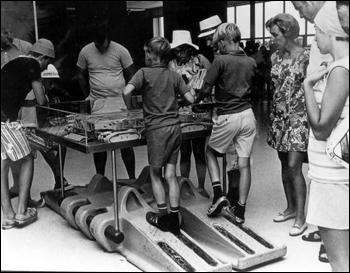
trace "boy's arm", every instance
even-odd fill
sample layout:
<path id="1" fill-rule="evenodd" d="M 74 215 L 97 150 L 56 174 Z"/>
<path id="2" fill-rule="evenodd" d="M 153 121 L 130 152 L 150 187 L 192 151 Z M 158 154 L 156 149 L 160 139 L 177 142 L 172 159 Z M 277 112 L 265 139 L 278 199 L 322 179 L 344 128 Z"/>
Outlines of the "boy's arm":
<path id="1" fill-rule="evenodd" d="M 206 97 L 211 95 L 212 89 L 213 86 L 210 84 L 206 82 L 205 82 L 204 86 L 199 90 L 199 94 L 198 95 L 194 102 L 194 103 L 198 103 L 204 99 Z"/>
<path id="2" fill-rule="evenodd" d="M 36 102 L 40 105 L 45 105 L 47 102 L 45 95 L 44 87 L 43 86 L 41 81 L 37 80 L 36 80 L 32 82 L 32 87 L 35 97 Z"/>
<path id="3" fill-rule="evenodd" d="M 128 110 L 132 110 L 133 109 L 132 98 L 132 93 L 135 89 L 136 88 L 132 85 L 131 84 L 127 84 L 123 91 L 123 98 Z"/>
<path id="4" fill-rule="evenodd" d="M 195 99 L 193 95 L 192 96 L 191 92 L 188 92 L 184 94 L 184 98 L 191 104 L 193 104 Z"/>

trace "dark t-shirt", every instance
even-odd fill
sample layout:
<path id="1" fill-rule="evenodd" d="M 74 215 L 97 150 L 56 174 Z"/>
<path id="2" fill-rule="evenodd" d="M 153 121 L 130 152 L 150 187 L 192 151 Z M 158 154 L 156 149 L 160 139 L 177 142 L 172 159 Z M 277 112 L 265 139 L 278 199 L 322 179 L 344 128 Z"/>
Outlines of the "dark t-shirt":
<path id="1" fill-rule="evenodd" d="M 17 121 L 18 113 L 27 95 L 32 89 L 32 82 L 40 80 L 41 74 L 40 65 L 38 61 L 32 58 L 24 57 L 19 57 L 13 60 L 12 60 L 5 65 L 1 70 L 1 108 L 2 114 L 1 120 L 6 122 L 6 118 L 12 121 Z"/>
<path id="2" fill-rule="evenodd" d="M 254 77 L 255 77 L 257 64 L 254 59 L 246 56 L 242 50 L 233 51 L 226 54 L 217 56 L 211 66 L 208 70 L 205 79 L 205 81 L 211 85 L 215 85 L 215 98 L 218 106 L 217 111 L 217 115 L 232 114 L 241 112 L 252 107 L 250 95 Z"/>
<path id="3" fill-rule="evenodd" d="M 166 126 L 173 125 L 179 123 L 177 95 L 179 94 L 183 95 L 189 91 L 189 89 L 179 74 L 170 70 L 164 66 L 159 65 L 147 68 L 141 68 L 133 77 L 129 83 L 133 85 L 137 91 L 139 91 L 142 95 L 145 126 L 148 131 Z"/>

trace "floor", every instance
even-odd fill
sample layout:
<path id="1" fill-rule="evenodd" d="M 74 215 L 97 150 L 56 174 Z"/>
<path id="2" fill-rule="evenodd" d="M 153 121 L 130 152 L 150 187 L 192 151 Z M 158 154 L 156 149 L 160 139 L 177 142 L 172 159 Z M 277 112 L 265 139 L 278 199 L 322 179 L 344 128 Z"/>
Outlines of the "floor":
<path id="1" fill-rule="evenodd" d="M 1 271 L 52 271 L 141 272 L 138 268 L 128 262 L 124 257 L 117 253 L 106 253 L 99 244 L 86 238 L 83 233 L 70 227 L 65 219 L 45 206 L 38 211 L 38 221 L 26 227 L 1 231 Z M 288 233 L 293 224 L 293 219 L 282 223 L 275 223 L 271 220 L 281 211 L 285 209 L 286 204 L 280 176 L 280 167 L 276 152 L 266 144 L 266 130 L 269 105 L 265 103 L 255 103 L 254 110 L 258 124 L 258 133 L 254 149 L 252 171 L 252 186 L 247 204 L 246 225 L 252 228 L 275 244 L 287 246 L 287 254 L 283 258 L 251 268 L 245 272 L 331 272 L 329 264 L 318 262 L 319 243 L 304 242 L 300 237 L 291 237 Z M 65 168 L 65 176 L 70 183 L 77 185 L 86 185 L 94 174 L 92 155 L 82 153 L 68 149 Z M 39 200 L 40 192 L 49 190 L 53 188 L 53 176 L 47 165 L 40 154 L 35 161 L 35 171 L 32 189 L 32 196 Z M 135 147 L 137 166 L 136 171 L 138 175 L 147 163 L 146 147 Z M 126 172 L 119 156 L 118 159 L 118 178 L 127 178 Z M 107 177 L 112 178 L 110 157 L 107 163 Z M 191 171 L 190 179 L 196 185 L 197 181 L 195 171 Z M 206 184 L 207 191 L 211 194 L 210 180 L 207 173 Z M 309 226 L 307 232 L 316 230 L 315 226 Z M 306 177 L 307 165 L 304 164 L 303 170 Z M 13 201 L 13 206 L 17 207 L 17 197 Z M 118 150 L 117 155 L 121 155 Z"/>

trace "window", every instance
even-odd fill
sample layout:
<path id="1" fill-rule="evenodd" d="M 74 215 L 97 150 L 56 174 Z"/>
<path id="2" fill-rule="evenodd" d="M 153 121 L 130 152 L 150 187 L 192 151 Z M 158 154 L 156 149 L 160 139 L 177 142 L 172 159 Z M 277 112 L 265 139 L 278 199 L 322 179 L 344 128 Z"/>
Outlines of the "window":
<path id="1" fill-rule="evenodd" d="M 270 19 L 271 18 L 278 14 L 283 12 L 283 1 L 272 1 L 270 2 L 265 2 L 265 21 L 264 23 Z"/>
<path id="2" fill-rule="evenodd" d="M 264 23 L 263 12 L 263 3 L 257 3 L 259 4 L 255 4 L 255 35 L 257 38 L 261 38 L 265 35 L 263 35 L 265 22 Z"/>
<path id="3" fill-rule="evenodd" d="M 255 1 L 255 37 L 253 37 L 256 41 L 260 41 L 264 44 L 270 40 L 270 33 L 265 28 L 265 23 L 271 18 L 278 14 L 283 12 L 291 14 L 298 22 L 300 27 L 300 34 L 299 41 L 303 41 L 303 46 L 305 47 L 310 45 L 314 39 L 315 33 L 314 25 L 301 18 L 298 11 L 296 11 L 291 1 L 262 1 L 258 3 Z M 235 1 L 228 1 L 229 6 L 227 9 L 227 14 L 228 22 L 235 22 L 240 27 L 242 36 L 242 41 L 250 39 L 250 18 L 249 14 L 251 14 L 250 9 L 250 4 L 235 6 Z"/>
<path id="4" fill-rule="evenodd" d="M 235 11 L 236 7 L 231 7 L 227 8 L 227 20 L 228 22 L 232 22 L 235 23 Z"/>
<path id="5" fill-rule="evenodd" d="M 237 6 L 236 9 L 236 16 L 237 14 L 236 23 L 241 31 L 241 38 L 244 39 L 249 39 L 250 37 L 250 16 L 247 16 L 247 14 L 250 14 L 250 5 L 245 5 L 241 6 Z"/>
<path id="6" fill-rule="evenodd" d="M 157 18 L 153 18 L 153 36 L 155 37 L 159 36 L 160 37 L 164 37 L 164 17 L 155 17 Z"/>

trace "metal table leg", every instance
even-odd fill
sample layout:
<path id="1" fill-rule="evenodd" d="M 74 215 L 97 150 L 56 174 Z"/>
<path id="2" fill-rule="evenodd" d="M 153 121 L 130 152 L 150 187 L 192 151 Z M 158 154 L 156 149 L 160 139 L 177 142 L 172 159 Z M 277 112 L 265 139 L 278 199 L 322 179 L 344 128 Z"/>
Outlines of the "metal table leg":
<path id="1" fill-rule="evenodd" d="M 112 171 L 113 183 L 113 187 L 114 207 L 115 227 L 109 225 L 105 230 L 104 233 L 107 238 L 114 242 L 118 244 L 122 243 L 124 239 L 124 234 L 120 231 L 119 226 L 119 215 L 118 200 L 117 179 L 117 174 L 116 169 L 117 171 L 116 159 L 116 155 L 115 150 L 111 150 Z"/>
<path id="2" fill-rule="evenodd" d="M 59 157 L 60 174 L 61 190 L 62 201 L 65 198 L 64 185 L 63 173 L 62 158 L 62 149 L 61 144 L 58 144 L 59 151 L 58 149 Z"/>

